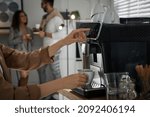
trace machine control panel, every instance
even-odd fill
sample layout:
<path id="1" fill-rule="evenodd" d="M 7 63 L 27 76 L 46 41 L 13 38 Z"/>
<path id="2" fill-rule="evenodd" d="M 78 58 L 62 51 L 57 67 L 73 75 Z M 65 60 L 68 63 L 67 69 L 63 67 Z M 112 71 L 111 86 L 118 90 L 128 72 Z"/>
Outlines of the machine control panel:
<path id="1" fill-rule="evenodd" d="M 81 28 L 90 28 L 90 31 L 85 33 L 87 34 L 86 35 L 88 39 L 90 39 L 97 40 L 99 36 L 101 28 L 101 24 L 97 22 L 76 22 L 76 29 Z"/>

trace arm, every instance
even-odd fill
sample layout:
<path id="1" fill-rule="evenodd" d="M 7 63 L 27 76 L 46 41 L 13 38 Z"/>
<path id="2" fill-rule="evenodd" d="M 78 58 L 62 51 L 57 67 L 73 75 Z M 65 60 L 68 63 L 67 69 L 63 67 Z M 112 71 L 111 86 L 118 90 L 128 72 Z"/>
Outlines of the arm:
<path id="1" fill-rule="evenodd" d="M 89 31 L 89 29 L 85 28 L 81 29 L 74 30 L 67 36 L 63 39 L 61 39 L 57 42 L 51 46 L 50 45 L 48 49 L 49 53 L 49 56 L 54 56 L 54 55 L 57 51 L 58 50 L 61 48 L 66 45 L 69 45 L 76 42 L 85 42 L 86 40 L 86 36 L 84 32 L 87 31 Z"/>
<path id="2" fill-rule="evenodd" d="M 11 54 L 17 54 L 20 52 L 15 50 L 0 44 L 0 63 L 1 63 L 0 65 L 2 69 L 0 71 L 0 99 L 39 99 L 40 95 L 40 90 L 38 86 L 37 85 L 33 85 L 22 87 L 13 87 L 12 82 L 11 76 L 8 67 L 9 66 L 7 62 L 9 61 L 11 66 L 12 62 L 14 64 L 19 64 L 16 62 L 21 61 L 16 59 L 17 61 L 8 60 L 9 56 L 14 56 L 12 55 Z M 26 63 L 28 62 L 27 60 Z M 17 55 L 13 55 L 15 56 Z"/>
<path id="3" fill-rule="evenodd" d="M 53 19 L 49 20 L 49 23 L 48 21 L 46 28 L 47 26 L 46 31 L 40 31 L 39 34 L 41 38 L 47 37 L 51 39 L 51 38 L 55 40 L 59 40 L 60 38 L 61 37 L 67 34 L 66 33 L 66 32 L 63 19 L 60 17 L 59 16 L 55 16 Z M 60 25 L 62 27 L 60 30 Z"/>
<path id="4" fill-rule="evenodd" d="M 28 53 L 24 52 L 16 51 L 18 50 L 7 48 L 9 47 L 3 46 L 1 47 L 3 52 L 6 63 L 9 68 L 19 69 L 24 70 L 30 70 L 35 69 L 45 64 L 51 63 L 53 61 L 53 57 L 58 50 L 62 47 L 66 45 L 69 45 L 75 42 L 80 42 L 85 41 L 86 37 L 84 33 L 84 31 L 86 31 L 89 29 L 77 29 L 79 30 L 75 30 L 66 37 L 63 39 L 62 39 L 56 43 L 51 46 L 49 46 L 45 48 L 36 50 Z M 7 53 L 6 51 L 7 49 Z"/>
<path id="5" fill-rule="evenodd" d="M 47 31 L 45 32 L 45 36 L 51 38 L 55 39 L 56 40 L 57 40 L 62 36 L 66 34 L 65 32 L 65 28 L 63 20 L 58 16 L 56 16 L 55 18 L 54 16 L 53 22 L 55 27 L 55 31 L 51 33 Z M 60 29 L 60 27 L 61 25 L 62 29 Z"/>
<path id="6" fill-rule="evenodd" d="M 50 81 L 49 82 L 37 85 L 29 85 L 22 87 L 13 87 L 13 86 L 10 82 L 5 80 L 1 73 L 0 74 L 0 99 L 4 99 L 6 100 L 10 99 L 23 100 L 27 99 L 28 100 L 34 99 L 39 99 L 55 92 L 62 89 L 72 89 L 76 87 L 84 86 L 87 79 L 85 75 L 81 74 L 75 74 L 68 76 L 67 77 L 56 80 Z"/>
<path id="7" fill-rule="evenodd" d="M 77 87 L 84 86 L 87 80 L 87 79 L 86 75 L 80 74 L 72 74 L 72 75 L 56 80 L 50 81 L 46 83 L 40 84 L 38 85 L 40 89 L 41 94 L 41 98 L 53 93 L 62 89 L 72 89 Z"/>
<path id="8" fill-rule="evenodd" d="M 4 77 L 3 74 L 0 73 L 0 99 L 38 99 L 41 97 L 43 97 L 55 92 L 61 89 L 67 88 L 71 89 L 76 87 L 84 85 L 86 81 L 86 76 L 82 74 L 76 74 L 65 77 L 65 78 L 53 81 L 50 81 L 46 83 L 38 85 L 33 85 L 22 87 L 17 87 L 15 88 L 12 86 L 10 78 Z M 17 51 L 13 49 L 11 49 L 2 45 L 0 45 L 1 53 L 3 53 L 2 57 L 4 58 L 3 62 L 6 61 L 6 64 L 9 66 L 13 65 L 16 66 L 21 69 L 22 68 L 26 68 L 23 66 L 25 66 L 30 69 L 31 69 L 42 64 L 46 64 L 52 56 L 54 56 L 57 51 L 58 50 L 65 45 L 67 45 L 71 44 L 75 42 L 82 42 L 86 40 L 86 38 L 84 32 L 85 31 L 89 31 L 89 29 L 80 29 L 73 31 L 66 37 L 60 41 L 56 43 L 52 46 L 50 46 L 46 48 L 32 52 L 33 53 L 25 53 Z M 22 65 L 22 62 L 19 61 L 23 61 L 25 64 L 26 65 Z M 29 60 L 28 60 L 29 58 L 32 59 L 31 61 Z M 27 59 L 26 56 L 27 57 L 30 57 Z M 4 67 L 7 68 L 7 66 Z"/>
<path id="9" fill-rule="evenodd" d="M 39 85 L 39 86 L 41 93 L 41 97 L 43 97 L 55 92 L 61 89 L 70 89 L 81 86 L 85 85 L 86 81 L 87 81 L 86 76 L 82 74 L 83 75 L 79 74 L 74 74 L 69 76 L 68 76 L 64 78 L 52 81 L 42 84 Z M 85 34 L 83 32 L 85 31 L 89 31 L 89 29 L 77 29 L 79 30 L 75 30 L 71 32 L 68 36 L 61 40 L 57 42 L 48 48 L 49 54 L 49 56 L 53 56 L 57 51 L 58 50 L 62 47 L 66 45 L 69 45 L 75 42 L 84 42 L 86 38 Z"/>
<path id="10" fill-rule="evenodd" d="M 0 100 L 6 100 L 10 99 L 10 100 L 14 99 L 18 100 L 22 99 L 23 100 L 28 99 L 26 100 L 33 99 L 39 99 L 41 97 L 40 88 L 36 85 L 32 85 L 21 87 L 14 87 L 11 82 L 8 81 L 4 79 L 4 78 L 0 72 Z"/>
<path id="11" fill-rule="evenodd" d="M 3 45 L 2 47 L 1 45 L 1 50 L 2 50 L 5 61 L 6 64 L 8 68 L 18 69 L 23 70 L 30 70 L 38 68 L 43 65 L 53 62 L 53 57 L 50 57 L 48 51 L 48 47 L 41 49 L 40 49 L 30 52 L 26 53 L 28 52 L 19 51 L 15 49 L 12 49 Z"/>

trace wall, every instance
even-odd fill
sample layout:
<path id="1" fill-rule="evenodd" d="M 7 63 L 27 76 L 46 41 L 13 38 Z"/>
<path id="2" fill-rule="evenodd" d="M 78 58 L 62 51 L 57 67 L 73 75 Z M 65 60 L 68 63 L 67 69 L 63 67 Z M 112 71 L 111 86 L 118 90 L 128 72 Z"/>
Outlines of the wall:
<path id="1" fill-rule="evenodd" d="M 90 0 L 55 0 L 55 7 L 59 9 L 61 11 L 66 11 L 67 8 L 69 12 L 70 11 L 78 10 L 80 12 L 81 18 L 82 19 L 89 19 L 90 15 L 90 7 L 91 5 L 89 1 L 92 1 Z M 95 0 L 91 0 L 94 2 L 95 2 Z"/>
<path id="2" fill-rule="evenodd" d="M 40 23 L 42 16 L 44 13 L 42 9 L 41 8 L 41 0 L 23 0 L 24 9 L 28 16 L 29 21 L 29 25 L 31 28 L 35 26 L 35 24 L 36 24 Z"/>

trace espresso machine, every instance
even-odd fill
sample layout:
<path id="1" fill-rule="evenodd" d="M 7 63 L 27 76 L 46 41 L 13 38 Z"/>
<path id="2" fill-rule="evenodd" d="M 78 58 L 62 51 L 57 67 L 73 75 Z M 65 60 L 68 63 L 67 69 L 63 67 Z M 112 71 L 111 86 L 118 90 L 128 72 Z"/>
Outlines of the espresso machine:
<path id="1" fill-rule="evenodd" d="M 101 27 L 101 23 L 91 22 L 76 22 L 76 28 L 90 28 L 90 31 L 86 33 L 87 37 L 87 42 L 84 42 L 86 43 L 79 45 L 81 46 L 79 50 L 81 51 L 82 55 L 83 69 L 90 69 L 94 71 L 94 77 L 90 85 L 83 87 L 79 87 L 72 90 L 77 93 L 86 97 L 95 97 L 104 96 L 106 95 L 106 91 L 104 82 L 103 78 L 104 74 L 103 69 L 103 64 L 102 59 L 101 48 L 97 40 L 99 38 Z"/>

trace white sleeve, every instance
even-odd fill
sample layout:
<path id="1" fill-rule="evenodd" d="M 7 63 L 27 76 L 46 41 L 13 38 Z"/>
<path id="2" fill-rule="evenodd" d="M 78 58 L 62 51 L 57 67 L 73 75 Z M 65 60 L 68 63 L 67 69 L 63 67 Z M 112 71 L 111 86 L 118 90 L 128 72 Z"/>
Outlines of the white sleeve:
<path id="1" fill-rule="evenodd" d="M 62 38 L 66 35 L 66 30 L 65 26 L 63 27 L 61 28 L 63 29 L 59 29 L 59 27 L 63 24 L 64 24 L 63 20 L 59 17 L 55 17 L 55 21 L 54 24 L 55 22 L 55 27 L 56 31 L 52 33 L 52 38 L 58 40 Z"/>

